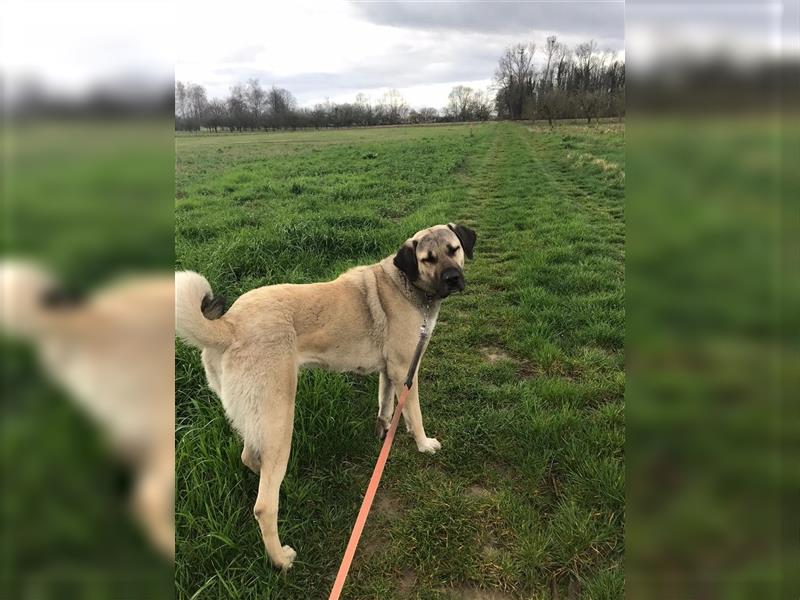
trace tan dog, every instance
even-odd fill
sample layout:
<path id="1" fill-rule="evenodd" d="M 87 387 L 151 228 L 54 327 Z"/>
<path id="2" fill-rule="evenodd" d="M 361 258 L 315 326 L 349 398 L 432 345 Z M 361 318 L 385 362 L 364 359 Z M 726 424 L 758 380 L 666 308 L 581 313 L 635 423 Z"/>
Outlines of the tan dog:
<path id="1" fill-rule="evenodd" d="M 423 319 L 427 318 L 429 331 L 434 328 L 442 298 L 464 288 L 463 268 L 465 256 L 471 258 L 477 234 L 460 224 L 439 225 L 417 232 L 396 253 L 373 265 L 353 268 L 331 282 L 300 285 L 283 284 L 258 288 L 240 296 L 224 316 L 220 299 L 214 300 L 210 286 L 203 276 L 189 271 L 176 273 L 176 327 L 179 337 L 203 350 L 202 357 L 209 386 L 221 399 L 228 418 L 244 440 L 242 462 L 261 477 L 254 510 L 269 558 L 276 567 L 288 570 L 297 554 L 291 547 L 280 545 L 277 528 L 279 488 L 284 477 L 290 452 L 298 368 L 305 365 L 361 373 L 380 372 L 378 424 L 379 436 L 384 436 L 394 410 L 395 395 L 399 393 L 413 356 Z M 403 414 L 407 428 L 413 435 L 419 451 L 433 453 L 442 447 L 436 439 L 427 437 L 423 425 L 417 383 L 410 390 Z"/>
<path id="2" fill-rule="evenodd" d="M 174 554 L 174 344 L 172 335 L 174 283 L 169 274 L 142 276 L 119 281 L 100 290 L 84 300 L 77 301 L 67 295 L 49 272 L 31 261 L 7 260 L 0 264 L 0 323 L 5 332 L 32 343 L 37 349 L 44 371 L 67 390 L 72 398 L 101 429 L 118 457 L 131 467 L 134 478 L 132 497 L 134 511 L 158 550 L 171 559 Z"/>

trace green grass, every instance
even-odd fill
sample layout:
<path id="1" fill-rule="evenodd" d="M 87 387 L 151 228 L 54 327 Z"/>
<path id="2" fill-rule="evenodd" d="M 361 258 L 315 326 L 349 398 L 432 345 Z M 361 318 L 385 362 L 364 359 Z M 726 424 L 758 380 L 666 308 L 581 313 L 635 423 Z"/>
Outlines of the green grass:
<path id="1" fill-rule="evenodd" d="M 768 111 L 753 114 L 649 117 L 629 122 L 627 333 L 629 367 L 627 393 L 628 486 L 627 491 L 627 590 L 638 597 L 800 598 L 800 547 L 797 539 L 800 472 L 796 468 L 800 443 L 797 395 L 800 379 L 798 343 L 800 280 L 797 276 L 797 208 L 800 173 L 795 167 L 800 120 L 789 112 L 785 118 Z"/>
<path id="2" fill-rule="evenodd" d="M 444 444 L 437 455 L 421 455 L 406 434 L 397 439 L 346 586 L 345 598 L 461 598 L 481 589 L 497 591 L 499 598 L 543 598 L 577 591 L 589 598 L 621 598 L 624 586 L 624 166 L 622 125 L 545 127 L 505 124 L 176 138 L 176 266 L 206 274 L 216 292 L 231 299 L 259 285 L 327 280 L 354 265 L 374 262 L 396 250 L 416 229 L 454 220 L 475 227 L 479 236 L 474 260 L 466 266 L 467 291 L 446 301 L 419 376 L 426 431 Z M 309 371 L 300 376 L 292 455 L 281 493 L 279 524 L 282 540 L 299 551 L 293 570 L 282 575 L 269 567 L 252 510 L 258 481 L 239 461 L 240 442 L 227 424 L 219 401 L 206 386 L 197 350 L 179 345 L 176 356 L 177 522 L 176 589 L 180 598 L 326 598 L 380 446 L 371 433 L 377 408 L 377 378 Z"/>

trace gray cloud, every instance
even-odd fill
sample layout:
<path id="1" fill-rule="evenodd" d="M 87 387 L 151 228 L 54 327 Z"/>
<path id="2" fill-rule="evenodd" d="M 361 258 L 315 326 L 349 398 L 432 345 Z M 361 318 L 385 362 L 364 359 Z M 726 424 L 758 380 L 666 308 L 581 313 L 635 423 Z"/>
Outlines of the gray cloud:
<path id="1" fill-rule="evenodd" d="M 522 36 L 529 35 L 534 31 L 552 32 L 557 35 L 582 36 L 604 42 L 612 50 L 621 50 L 624 46 L 624 4 L 623 0 L 548 1 L 534 1 L 528 2 L 479 2 L 437 3 L 405 2 L 353 3 L 358 13 L 365 19 L 376 24 L 390 26 L 423 30 L 447 30 L 465 32 L 497 34 L 501 33 Z"/>
<path id="2" fill-rule="evenodd" d="M 353 70 L 347 70 L 339 73 L 307 72 L 278 77 L 269 71 L 252 68 L 223 68 L 214 70 L 214 80 L 219 82 L 234 81 L 244 82 L 251 78 L 256 78 L 266 86 L 274 85 L 290 90 L 302 105 L 312 100 L 318 100 L 326 96 L 336 96 L 349 93 L 354 97 L 360 91 L 368 92 L 380 88 L 401 88 L 419 85 L 468 81 L 491 78 L 497 57 L 493 54 L 480 68 L 474 68 L 474 63 L 463 62 L 428 71 L 422 69 L 384 63 L 377 65 L 365 65 Z M 227 85 L 221 90 L 211 90 L 218 95 L 227 94 Z M 437 107 L 445 102 L 444 98 L 432 103 Z"/>
<path id="3" fill-rule="evenodd" d="M 250 68 L 240 66 L 218 68 L 213 71 L 213 76 L 207 83 L 212 86 L 212 95 L 221 95 L 227 93 L 227 86 L 220 90 L 215 84 L 231 81 L 244 82 L 251 78 L 258 78 L 264 86 L 275 85 L 291 90 L 301 104 L 326 96 L 334 96 L 350 92 L 354 93 L 381 88 L 399 88 L 446 82 L 468 81 L 491 78 L 503 47 L 503 43 L 487 41 L 479 45 L 462 45 L 455 43 L 443 43 L 434 48 L 419 48 L 409 45 L 395 47 L 376 56 L 365 56 L 358 67 L 335 73 L 315 72 L 302 72 L 289 75 L 277 76 L 268 69 Z M 444 104 L 444 98 L 439 103 Z"/>
<path id="4" fill-rule="evenodd" d="M 258 55 L 264 46 L 244 39 L 241 47 L 228 52 L 225 62 L 236 63 L 214 69 L 205 82 L 212 96 L 225 96 L 233 83 L 257 77 L 265 86 L 276 85 L 290 90 L 302 106 L 329 97 L 335 98 L 352 97 L 360 91 L 375 95 L 380 88 L 408 88 L 491 79 L 503 49 L 514 43 L 532 41 L 543 44 L 546 35 L 554 34 L 570 46 L 594 38 L 601 49 L 616 51 L 624 49 L 624 6 L 619 2 L 585 2 L 491 3 L 385 3 L 353 4 L 356 18 L 378 26 L 391 26 L 409 34 L 404 40 L 371 49 L 365 48 L 355 65 L 334 72 L 302 71 L 276 76 L 268 65 L 244 66 L 248 58 Z M 425 103 L 440 108 L 447 100 L 434 92 Z M 302 43 L 302 34 L 296 42 Z M 537 52 L 537 61 L 543 57 Z"/>

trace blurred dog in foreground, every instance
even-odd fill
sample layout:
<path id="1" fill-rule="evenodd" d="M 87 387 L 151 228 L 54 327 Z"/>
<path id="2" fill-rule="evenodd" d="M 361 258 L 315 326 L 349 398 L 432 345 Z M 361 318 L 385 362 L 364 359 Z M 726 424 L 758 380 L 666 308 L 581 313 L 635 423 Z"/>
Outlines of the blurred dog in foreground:
<path id="1" fill-rule="evenodd" d="M 334 281 L 301 285 L 276 285 L 257 288 L 241 295 L 225 314 L 223 300 L 215 298 L 205 277 L 190 271 L 176 273 L 176 331 L 180 337 L 201 350 L 209 387 L 219 396 L 232 426 L 243 436 L 242 462 L 261 477 L 254 511 L 268 556 L 275 567 L 289 569 L 296 556 L 294 549 L 280 544 L 277 527 L 279 489 L 287 468 L 292 435 L 298 368 L 302 366 L 360 373 L 380 372 L 377 432 L 383 438 L 393 415 L 395 396 L 401 390 L 418 341 L 420 327 L 424 323 L 430 332 L 435 325 L 441 301 L 452 293 L 464 290 L 464 257 L 471 258 L 477 235 L 470 228 L 451 223 L 421 230 L 403 244 L 397 253 L 376 264 L 352 268 Z M 427 437 L 423 427 L 417 383 L 412 386 L 403 413 L 407 429 L 413 434 L 419 451 L 434 453 L 442 447 L 436 439 Z"/>
<path id="2" fill-rule="evenodd" d="M 62 386 L 100 428 L 118 457 L 132 468 L 134 484 L 132 495 L 134 511 L 160 554 L 174 557 L 174 318 L 174 281 L 172 277 L 154 276 L 127 279 L 106 287 L 82 302 L 67 296 L 50 273 L 34 262 L 15 260 L 0 263 L 0 281 L 2 296 L 0 323 L 7 334 L 28 341 L 36 348 L 45 372 Z"/>

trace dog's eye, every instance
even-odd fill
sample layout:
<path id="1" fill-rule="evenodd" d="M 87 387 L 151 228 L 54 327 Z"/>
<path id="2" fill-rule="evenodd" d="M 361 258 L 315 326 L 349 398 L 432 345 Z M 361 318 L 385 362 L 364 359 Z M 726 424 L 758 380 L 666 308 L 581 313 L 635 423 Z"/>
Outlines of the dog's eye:
<path id="1" fill-rule="evenodd" d="M 460 246 L 456 246 L 454 247 L 448 247 L 448 253 L 450 256 L 454 256 L 460 248 Z"/>
<path id="2" fill-rule="evenodd" d="M 427 264 L 434 264 L 436 263 L 436 259 L 433 255 L 429 254 L 429 255 L 421 259 L 421 261 Z"/>

